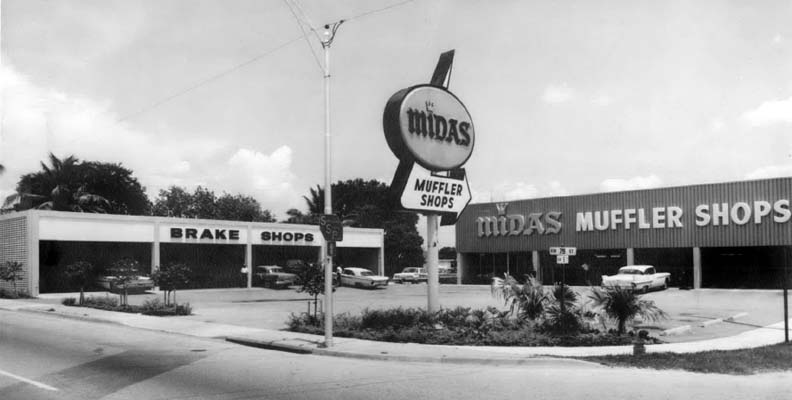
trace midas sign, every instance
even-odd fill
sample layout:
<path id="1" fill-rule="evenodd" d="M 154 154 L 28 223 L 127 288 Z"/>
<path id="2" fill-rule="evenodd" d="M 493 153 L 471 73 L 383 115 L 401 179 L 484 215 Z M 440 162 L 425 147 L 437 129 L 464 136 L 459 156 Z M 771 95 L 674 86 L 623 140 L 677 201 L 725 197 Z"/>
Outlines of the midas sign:
<path id="1" fill-rule="evenodd" d="M 419 85 L 399 91 L 390 98 L 386 106 L 383 118 L 384 130 L 389 147 L 401 161 L 414 161 L 430 171 L 445 171 L 457 168 L 464 164 L 470 156 L 474 147 L 475 135 L 471 117 L 464 105 L 458 98 L 444 88 L 428 85 Z"/>

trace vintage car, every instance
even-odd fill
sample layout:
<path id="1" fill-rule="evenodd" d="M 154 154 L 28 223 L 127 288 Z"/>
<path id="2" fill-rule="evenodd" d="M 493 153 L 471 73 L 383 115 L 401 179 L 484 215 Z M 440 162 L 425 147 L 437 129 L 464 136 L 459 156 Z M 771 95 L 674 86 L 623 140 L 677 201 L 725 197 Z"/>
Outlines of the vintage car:
<path id="1" fill-rule="evenodd" d="M 351 268 L 343 268 L 340 275 L 340 286 L 347 286 L 369 288 L 373 288 L 381 286 L 388 286 L 389 277 L 376 275 L 368 269 L 358 268 Z"/>
<path id="2" fill-rule="evenodd" d="M 670 273 L 662 272 L 658 273 L 653 265 L 633 265 L 629 266 L 621 267 L 616 275 L 608 276 L 602 276 L 602 287 L 613 286 L 617 286 L 625 289 L 636 290 L 645 293 L 652 289 L 666 289 L 670 281 Z"/>
<path id="3" fill-rule="evenodd" d="M 393 281 L 398 283 L 407 282 L 415 283 L 419 282 L 423 282 L 427 281 L 427 272 L 425 268 L 409 267 L 399 273 L 395 273 L 393 277 Z"/>
<path id="4" fill-rule="evenodd" d="M 438 274 L 438 278 L 440 283 L 457 283 L 457 274 L 455 269 L 446 267 L 439 267 Z"/>
<path id="5" fill-rule="evenodd" d="M 271 288 L 285 288 L 295 284 L 297 280 L 297 275 L 285 272 L 281 266 L 271 265 L 267 266 L 263 265 L 261 266 L 256 266 L 254 272 L 254 282 L 258 285 Z"/>
<path id="6" fill-rule="evenodd" d="M 139 275 L 132 276 L 130 280 L 124 285 L 121 283 L 121 279 L 115 276 L 109 275 L 98 276 L 96 280 L 96 285 L 105 290 L 115 293 L 120 293 L 124 292 L 124 286 L 126 286 L 127 293 L 142 293 L 148 291 L 153 290 L 154 286 L 154 282 L 147 276 Z"/>

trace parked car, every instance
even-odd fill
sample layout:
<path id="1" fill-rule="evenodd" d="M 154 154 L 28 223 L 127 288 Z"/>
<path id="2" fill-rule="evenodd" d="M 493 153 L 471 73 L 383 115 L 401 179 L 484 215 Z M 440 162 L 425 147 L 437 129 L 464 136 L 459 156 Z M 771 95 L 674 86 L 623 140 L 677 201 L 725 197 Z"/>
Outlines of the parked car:
<path id="1" fill-rule="evenodd" d="M 295 284 L 297 279 L 297 275 L 285 272 L 283 268 L 279 266 L 272 265 L 268 266 L 256 266 L 254 272 L 254 276 L 256 284 L 266 287 L 273 288 L 285 288 Z"/>
<path id="2" fill-rule="evenodd" d="M 419 282 L 423 282 L 427 281 L 427 273 L 425 268 L 409 267 L 399 273 L 395 273 L 393 277 L 393 281 L 398 283 L 407 282 L 415 283 Z"/>
<path id="3" fill-rule="evenodd" d="M 127 293 L 143 293 L 154 289 L 154 282 L 147 276 L 140 275 L 136 275 L 128 282 L 126 284 Z M 120 293 L 124 291 L 123 285 L 118 285 L 118 277 L 109 275 L 98 276 L 95 282 L 99 287 L 114 293 Z"/>
<path id="4" fill-rule="evenodd" d="M 652 289 L 666 289 L 670 281 L 670 273 L 662 272 L 656 272 L 655 267 L 651 265 L 634 265 L 630 266 L 621 267 L 616 275 L 608 276 L 602 276 L 602 286 L 618 286 L 624 289 L 636 290 L 645 293 Z"/>
<path id="5" fill-rule="evenodd" d="M 457 276 L 456 272 L 453 268 L 443 267 L 439 267 L 439 283 L 457 283 Z"/>
<path id="6" fill-rule="evenodd" d="M 341 286 L 346 286 L 370 288 L 374 288 L 380 286 L 388 286 L 389 277 L 376 275 L 368 269 L 360 268 L 349 268 L 343 268 L 341 273 L 340 280 Z"/>

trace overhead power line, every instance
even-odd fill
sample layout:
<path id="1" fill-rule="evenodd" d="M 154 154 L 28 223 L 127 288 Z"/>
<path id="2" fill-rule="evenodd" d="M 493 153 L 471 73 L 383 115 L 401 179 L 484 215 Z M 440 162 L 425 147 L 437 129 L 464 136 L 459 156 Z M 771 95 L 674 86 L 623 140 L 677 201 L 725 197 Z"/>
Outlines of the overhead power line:
<path id="1" fill-rule="evenodd" d="M 278 46 L 236 65 L 228 69 L 201 80 L 185 88 L 133 113 L 127 114 L 118 119 L 118 123 L 140 115 L 171 101 L 172 100 L 197 89 L 202 86 L 232 73 L 269 55 L 285 47 L 302 39 L 302 36 L 298 36 Z"/>
<path id="2" fill-rule="evenodd" d="M 308 34 L 303 25 L 302 20 L 317 37 L 321 43 L 324 43 L 313 25 L 302 8 L 296 0 L 291 3 L 286 0 L 284 0 L 292 14 L 296 20 L 303 34 L 287 41 L 278 46 L 218 73 L 203 79 L 132 113 L 124 115 L 117 120 L 117 122 L 122 122 L 141 115 L 173 100 L 197 89 L 204 85 L 228 75 L 269 55 L 279 50 L 300 40 L 306 40 L 315 59 L 321 68 L 317 55 L 307 39 Z M 336 26 L 345 21 L 357 20 L 371 15 L 380 13 L 412 2 L 416 0 L 406 0 L 380 8 L 364 12 L 341 20 L 328 26 Z"/>

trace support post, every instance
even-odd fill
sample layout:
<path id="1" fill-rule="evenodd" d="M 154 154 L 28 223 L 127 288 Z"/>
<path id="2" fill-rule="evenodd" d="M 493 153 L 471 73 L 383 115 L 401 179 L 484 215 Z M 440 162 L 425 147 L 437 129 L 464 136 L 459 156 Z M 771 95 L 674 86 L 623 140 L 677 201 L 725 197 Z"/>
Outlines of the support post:
<path id="1" fill-rule="evenodd" d="M 245 265 L 247 269 L 246 286 L 248 289 L 252 288 L 253 265 L 252 254 L 252 225 L 248 225 L 247 234 L 247 240 L 245 254 Z"/>
<path id="2" fill-rule="evenodd" d="M 539 251 L 534 250 L 533 252 L 532 250 L 532 262 L 535 272 L 535 279 L 540 283 L 542 283 L 542 273 L 540 261 Z"/>
<path id="3" fill-rule="evenodd" d="M 788 268 L 789 258 L 788 251 L 787 247 L 784 247 L 784 264 L 783 285 L 782 283 L 783 289 L 784 329 L 785 344 L 789 344 L 789 324 L 788 301 Z"/>
<path id="4" fill-rule="evenodd" d="M 635 265 L 634 252 L 634 248 L 627 248 L 626 251 L 626 265 Z"/>
<path id="5" fill-rule="evenodd" d="M 693 247 L 693 289 L 700 289 L 702 282 L 702 268 L 701 251 L 700 247 Z"/>
<path id="6" fill-rule="evenodd" d="M 438 229 L 440 217 L 437 215 L 427 215 L 427 255 L 426 259 L 427 267 L 427 294 L 428 300 L 427 311 L 431 313 L 439 311 L 439 275 L 438 271 L 439 257 L 439 250 L 437 246 L 438 240 Z"/>
<path id="7" fill-rule="evenodd" d="M 330 46 L 334 35 L 331 32 L 329 25 L 325 25 L 324 40 L 322 44 L 324 52 L 324 86 L 325 108 L 325 162 L 324 197 L 324 213 L 328 215 L 332 214 L 331 164 L 331 145 L 330 90 Z M 326 301 L 324 303 L 324 316 L 325 338 L 324 347 L 332 347 L 333 343 L 333 269 L 332 257 L 328 254 L 328 244 L 323 240 L 322 255 L 325 277 L 324 293 Z"/>

